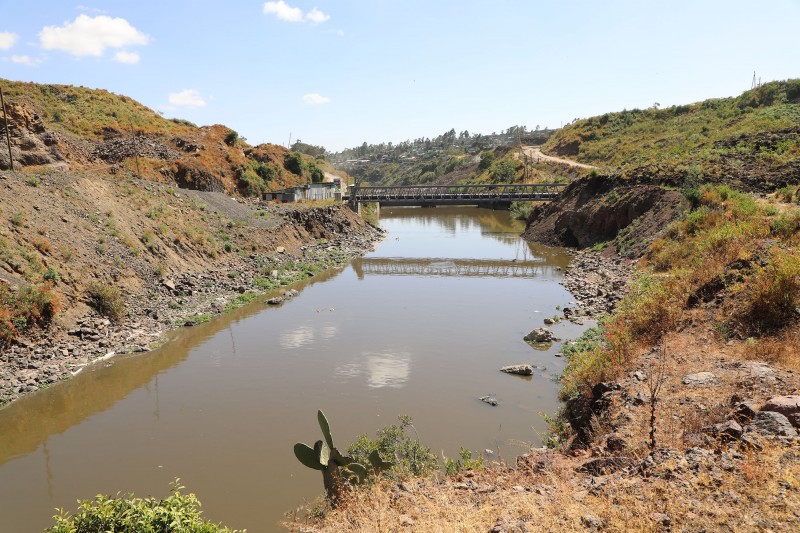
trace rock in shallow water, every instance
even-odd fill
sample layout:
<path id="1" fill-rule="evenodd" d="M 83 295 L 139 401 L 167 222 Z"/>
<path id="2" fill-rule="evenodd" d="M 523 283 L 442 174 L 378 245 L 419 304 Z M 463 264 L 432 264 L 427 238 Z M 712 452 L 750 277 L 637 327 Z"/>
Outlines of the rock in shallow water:
<path id="1" fill-rule="evenodd" d="M 497 406 L 499 402 L 498 401 L 497 399 L 492 396 L 484 396 L 478 399 L 492 406 Z"/>
<path id="2" fill-rule="evenodd" d="M 510 365 L 502 367 L 499 371 L 506 373 L 527 376 L 533 375 L 533 369 L 532 365 L 526 364 L 517 364 L 515 365 Z"/>
<path id="3" fill-rule="evenodd" d="M 547 329 L 543 328 L 536 328 L 523 338 L 524 340 L 530 342 L 542 343 L 553 342 L 553 336 L 551 331 Z"/>

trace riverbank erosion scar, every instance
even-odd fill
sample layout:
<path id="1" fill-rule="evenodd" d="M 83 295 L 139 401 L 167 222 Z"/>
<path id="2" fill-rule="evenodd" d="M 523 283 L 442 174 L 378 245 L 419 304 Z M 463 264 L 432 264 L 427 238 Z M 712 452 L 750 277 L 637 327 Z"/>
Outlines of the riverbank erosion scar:
<path id="1" fill-rule="evenodd" d="M 624 294 L 627 282 L 632 269 L 632 261 L 642 256 L 653 242 L 673 221 L 678 219 L 684 208 L 681 193 L 652 183 L 638 182 L 607 176 L 595 175 L 572 183 L 552 202 L 538 206 L 531 212 L 523 238 L 546 244 L 580 249 L 567 269 L 562 283 L 575 297 L 580 306 L 578 314 L 596 315 L 612 312 Z"/>
<path id="2" fill-rule="evenodd" d="M 614 240 L 621 232 L 626 231 L 630 246 L 617 251 L 629 257 L 641 255 L 655 236 L 680 214 L 682 197 L 679 191 L 669 190 L 654 184 L 636 183 L 613 177 L 597 175 L 573 182 L 553 201 L 535 208 L 529 217 L 523 237 L 528 240 L 556 246 L 563 246 L 582 249 L 601 243 Z"/>
<path id="3" fill-rule="evenodd" d="M 204 216 L 210 220 L 230 220 L 221 210 L 229 204 L 237 210 L 257 213 L 248 220 L 221 223 L 230 234 L 235 230 L 237 239 L 228 253 L 201 254 L 178 245 L 171 250 L 160 244 L 120 260 L 97 260 L 86 268 L 82 263 L 97 254 L 98 242 L 105 245 L 104 257 L 116 251 L 111 247 L 116 239 L 105 235 L 72 239 L 69 263 L 57 264 L 53 255 L 45 257 L 62 278 L 54 290 L 60 292 L 65 309 L 47 329 L 27 331 L 12 341 L 0 354 L 0 406 L 75 375 L 88 364 L 122 354 L 147 351 L 160 344 L 163 333 L 184 326 L 193 326 L 253 300 L 259 295 L 308 277 L 328 268 L 346 264 L 349 260 L 370 250 L 382 237 L 382 231 L 371 226 L 345 206 L 308 207 L 241 204 L 218 193 L 187 194 L 183 191 L 169 194 L 175 201 L 202 202 Z M 117 320 L 100 315 L 87 303 L 86 294 L 90 287 L 99 284 L 117 288 L 125 302 L 126 313 Z M 58 228 L 65 220 L 97 218 L 95 210 L 82 215 L 75 205 L 68 205 L 66 210 L 58 209 L 58 203 L 42 201 L 37 224 Z M 133 231 L 139 220 L 120 209 L 115 209 L 116 232 Z M 15 291 L 29 283 L 21 276 L 6 275 Z M 48 235 L 54 243 L 58 237 L 56 231 L 48 229 Z M 97 229 L 90 223 L 82 226 L 88 234 Z M 20 240 L 25 238 L 25 227 L 13 235 Z M 155 268 L 148 264 L 150 250 L 157 264 Z M 98 223 L 101 233 L 108 233 L 108 227 Z M 203 194 L 216 194 L 222 198 L 203 198 Z M 78 276 L 78 269 L 85 269 L 88 275 Z M 161 188 L 148 183 L 147 188 Z"/>

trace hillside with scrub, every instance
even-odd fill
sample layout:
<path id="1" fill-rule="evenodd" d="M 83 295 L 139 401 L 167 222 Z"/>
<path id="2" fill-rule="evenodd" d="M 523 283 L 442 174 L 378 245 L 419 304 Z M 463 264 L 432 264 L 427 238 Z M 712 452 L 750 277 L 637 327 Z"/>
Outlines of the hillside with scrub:
<path id="1" fill-rule="evenodd" d="M 766 83 L 747 91 L 737 97 L 709 99 L 698 103 L 659 108 L 658 103 L 647 109 L 622 110 L 576 121 L 557 131 L 542 147 L 545 152 L 574 158 L 578 161 L 602 167 L 605 172 L 630 178 L 646 179 L 657 176 L 659 180 L 680 185 L 686 180 L 701 181 L 724 181 L 744 190 L 771 191 L 797 181 L 800 169 L 800 79 Z"/>
<path id="2" fill-rule="evenodd" d="M 222 125 L 198 126 L 182 119 L 168 119 L 130 98 L 103 90 L 65 85 L 26 83 L 0 79 L 6 99 L 14 162 L 16 170 L 81 170 L 121 177 L 130 176 L 202 191 L 213 191 L 257 198 L 264 192 L 323 180 L 325 172 L 336 172 L 324 159 L 271 144 L 252 146 L 234 130 Z M 9 168 L 7 149 L 0 152 L 0 168 Z"/>
<path id="3" fill-rule="evenodd" d="M 161 334 L 177 327 L 200 324 L 221 313 L 253 301 L 256 297 L 340 264 L 370 248 L 380 233 L 346 207 L 328 202 L 284 206 L 262 201 L 262 192 L 321 181 L 335 171 L 322 157 L 270 144 L 251 146 L 233 130 L 221 125 L 199 127 L 183 120 L 167 119 L 126 96 L 81 87 L 0 81 L 5 101 L 13 169 L 4 140 L 0 160 L 0 406 L 68 378 L 101 356 L 146 351 L 158 345 Z"/>

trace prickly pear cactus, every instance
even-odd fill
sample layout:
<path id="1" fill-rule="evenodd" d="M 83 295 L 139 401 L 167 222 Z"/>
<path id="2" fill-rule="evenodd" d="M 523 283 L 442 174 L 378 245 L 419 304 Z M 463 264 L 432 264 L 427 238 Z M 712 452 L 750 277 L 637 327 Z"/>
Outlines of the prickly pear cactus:
<path id="1" fill-rule="evenodd" d="M 345 483 L 356 484 L 362 483 L 367 478 L 367 470 L 365 466 L 355 462 L 352 458 L 342 455 L 334 445 L 328 421 L 323 412 L 319 409 L 317 418 L 324 440 L 317 440 L 313 448 L 303 443 L 295 443 L 294 448 L 295 457 L 305 466 L 322 472 L 324 484 L 328 498 L 334 506 L 341 498 L 341 490 Z M 377 469 L 373 462 L 373 468 Z"/>

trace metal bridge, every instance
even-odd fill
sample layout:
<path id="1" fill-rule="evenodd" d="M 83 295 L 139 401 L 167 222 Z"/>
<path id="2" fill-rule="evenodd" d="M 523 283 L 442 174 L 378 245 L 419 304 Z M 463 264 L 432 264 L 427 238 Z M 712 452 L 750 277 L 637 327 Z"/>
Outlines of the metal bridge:
<path id="1" fill-rule="evenodd" d="M 407 186 L 351 186 L 346 200 L 353 206 L 368 202 L 378 203 L 382 206 L 426 206 L 449 205 L 477 205 L 487 207 L 508 207 L 512 202 L 545 201 L 554 199 L 567 184 L 492 184 L 488 185 L 429 185 Z"/>
<path id="2" fill-rule="evenodd" d="M 367 275 L 414 276 L 501 277 L 530 278 L 539 275 L 547 275 L 554 273 L 554 266 L 546 264 L 540 261 L 511 261 L 442 258 L 438 259 L 378 258 L 358 258 L 351 263 L 356 274 L 360 279 Z"/>

